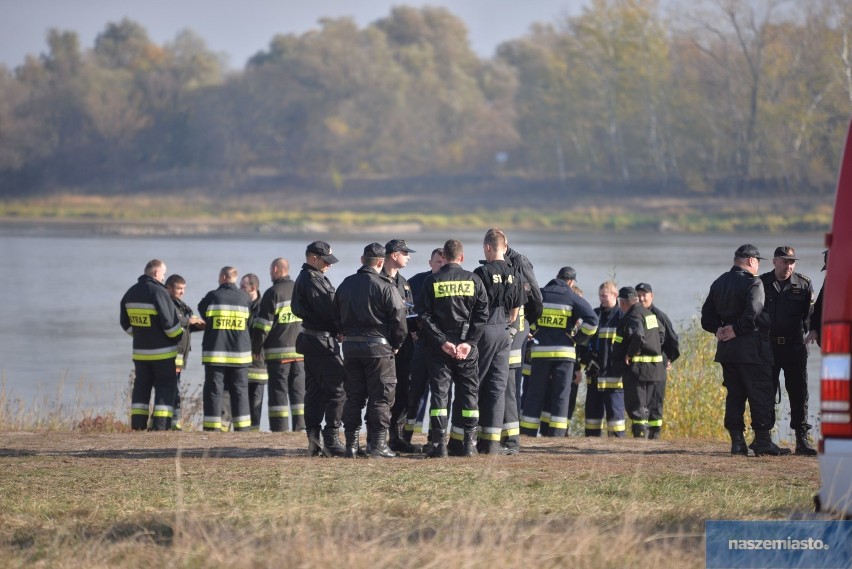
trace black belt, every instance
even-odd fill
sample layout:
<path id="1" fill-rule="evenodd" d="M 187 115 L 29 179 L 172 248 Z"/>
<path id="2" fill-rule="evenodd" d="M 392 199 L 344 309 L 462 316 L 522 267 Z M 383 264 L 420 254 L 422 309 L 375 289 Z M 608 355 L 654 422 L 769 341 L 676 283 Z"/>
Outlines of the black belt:
<path id="1" fill-rule="evenodd" d="M 306 335 L 315 337 L 320 338 L 326 338 L 331 336 L 330 332 L 324 331 L 316 331 L 302 328 L 301 333 Z"/>
<path id="2" fill-rule="evenodd" d="M 362 342 L 378 344 L 390 344 L 384 337 L 368 336 L 344 336 L 344 342 Z"/>
<path id="3" fill-rule="evenodd" d="M 780 336 L 776 337 L 770 336 L 770 342 L 774 344 L 782 345 L 789 344 L 800 344 L 804 341 L 802 338 L 790 337 L 786 337 Z"/>

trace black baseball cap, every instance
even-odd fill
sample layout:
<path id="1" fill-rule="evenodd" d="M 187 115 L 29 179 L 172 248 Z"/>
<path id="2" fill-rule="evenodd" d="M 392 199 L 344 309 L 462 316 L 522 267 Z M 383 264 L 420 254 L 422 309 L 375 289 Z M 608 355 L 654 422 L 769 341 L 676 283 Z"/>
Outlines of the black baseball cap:
<path id="1" fill-rule="evenodd" d="M 756 258 L 760 260 L 765 260 L 765 258 L 761 257 L 758 249 L 754 245 L 748 244 L 744 244 L 739 247 L 735 252 L 735 257 L 740 258 Z"/>
<path id="2" fill-rule="evenodd" d="M 560 269 L 557 275 L 557 278 L 563 280 L 576 280 L 576 273 L 575 269 L 569 266 L 565 266 Z"/>
<path id="3" fill-rule="evenodd" d="M 385 254 L 385 248 L 379 243 L 375 242 L 365 246 L 363 254 L 364 258 L 384 258 Z"/>
<path id="4" fill-rule="evenodd" d="M 618 298 L 626 299 L 637 298 L 637 294 L 635 288 L 627 286 L 619 289 Z"/>
<path id="5" fill-rule="evenodd" d="M 338 258 L 333 255 L 331 247 L 327 242 L 321 241 L 315 241 L 308 245 L 306 249 L 306 253 L 314 254 L 320 256 L 326 263 L 333 264 L 339 262 Z"/>
<path id="6" fill-rule="evenodd" d="M 787 246 L 780 246 L 775 249 L 774 253 L 774 257 L 794 261 L 799 259 L 796 256 L 794 248 Z"/>
<path id="7" fill-rule="evenodd" d="M 638 291 L 643 291 L 651 293 L 653 292 L 653 290 L 650 284 L 644 282 L 640 282 L 635 286 L 635 290 Z"/>
<path id="8" fill-rule="evenodd" d="M 404 239 L 391 239 L 385 246 L 385 254 L 389 255 L 394 252 L 405 252 L 412 253 L 416 251 L 408 247 Z"/>

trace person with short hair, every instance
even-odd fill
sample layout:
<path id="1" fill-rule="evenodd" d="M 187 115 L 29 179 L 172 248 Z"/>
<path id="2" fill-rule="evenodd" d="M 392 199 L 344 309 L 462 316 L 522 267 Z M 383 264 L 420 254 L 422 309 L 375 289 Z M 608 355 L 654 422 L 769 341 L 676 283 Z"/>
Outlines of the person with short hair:
<path id="1" fill-rule="evenodd" d="M 715 359 L 722 367 L 724 386 L 727 390 L 724 425 L 731 435 L 731 455 L 747 455 L 750 447 L 756 455 L 790 455 L 790 450 L 776 445 L 771 438 L 770 432 L 775 422 L 774 383 L 772 379 L 772 354 L 769 342 L 770 318 L 763 313 L 765 298 L 763 283 L 757 275 L 761 258 L 758 248 L 750 244 L 744 244 L 735 251 L 732 268 L 714 281 L 701 310 L 701 327 L 716 336 L 717 342 Z M 744 415 L 746 401 L 749 405 L 755 438 L 751 445 L 746 446 Z"/>
<path id="2" fill-rule="evenodd" d="M 251 342 L 249 330 L 249 321 L 251 313 L 249 296 L 237 287 L 238 270 L 226 265 L 219 272 L 219 288 L 210 291 L 199 303 L 198 309 L 207 322 L 202 343 L 202 362 L 205 366 L 205 382 L 203 388 L 203 400 L 204 416 L 202 425 L 205 431 L 221 431 L 223 422 L 222 415 L 224 392 L 228 394 L 232 416 L 231 424 L 234 431 L 245 431 L 251 429 L 251 419 L 248 395 L 248 367 L 252 364 Z"/>
<path id="3" fill-rule="evenodd" d="M 287 431 L 292 420 L 292 431 L 305 431 L 304 419 L 305 377 L 303 357 L 296 349 L 296 341 L 301 328 L 301 319 L 292 312 L 292 297 L 295 283 L 289 276 L 289 261 L 284 258 L 275 258 L 270 265 L 270 277 L 273 285 L 264 292 L 257 317 L 252 328 L 252 354 L 263 353 L 268 373 L 268 413 L 271 432 Z"/>
<path id="4" fill-rule="evenodd" d="M 604 431 L 604 424 L 610 437 L 625 437 L 625 406 L 622 374 L 613 372 L 613 368 L 620 369 L 613 362 L 616 342 L 616 331 L 622 317 L 622 313 L 618 306 L 618 289 L 615 281 L 607 280 L 599 286 L 599 296 L 600 306 L 594 309 L 599 319 L 599 327 L 587 345 L 581 347 L 579 361 L 584 365 L 587 388 L 585 406 L 585 437 L 601 437 Z"/>
<path id="5" fill-rule="evenodd" d="M 186 368 L 189 360 L 188 356 L 191 349 L 191 332 L 199 331 L 204 329 L 204 321 L 196 316 L 191 308 L 183 300 L 186 287 L 186 281 L 181 275 L 173 274 L 166 279 L 165 286 L 178 312 L 184 332 L 180 339 L 178 346 L 178 353 L 175 361 L 176 373 L 176 393 L 171 426 L 171 430 L 182 430 L 180 411 L 181 398 L 180 393 L 180 382 L 182 370 Z"/>
<path id="6" fill-rule="evenodd" d="M 306 246 L 305 261 L 294 285 L 291 307 L 293 314 L 302 319 L 302 328 L 296 342 L 296 350 L 304 356 L 306 389 L 305 400 L 305 420 L 308 442 L 308 455 L 344 457 L 346 449 L 338 437 L 345 398 L 344 384 L 345 374 L 338 339 L 338 331 L 333 312 L 333 303 L 335 288 L 324 274 L 339 260 L 333 255 L 331 245 L 324 241 L 315 241 Z"/>
<path id="7" fill-rule="evenodd" d="M 251 430 L 259 430 L 264 397 L 264 391 L 268 382 L 268 373 L 262 351 L 258 353 L 252 353 L 252 362 L 247 372 L 249 405 L 251 420 Z M 248 324 L 250 336 L 259 311 L 261 299 L 259 291 L 260 282 L 258 276 L 252 273 L 248 273 L 241 278 L 239 288 L 248 295 L 250 302 L 250 316 Z"/>
<path id="8" fill-rule="evenodd" d="M 780 373 L 784 373 L 785 387 L 788 394 L 790 407 L 790 426 L 796 437 L 795 454 L 816 457 L 817 451 L 808 440 L 811 426 L 808 422 L 808 351 L 805 341 L 810 330 L 811 318 L 814 307 L 814 292 L 810 277 L 795 271 L 797 256 L 792 246 L 780 246 L 775 249 L 773 259 L 773 270 L 760 275 L 765 293 L 765 311 L 772 321 L 769 333 L 773 356 L 772 376 L 776 389 L 780 391 Z"/>
<path id="9" fill-rule="evenodd" d="M 450 454 L 454 456 L 472 456 L 477 454 L 477 427 L 479 418 L 478 397 L 478 343 L 483 334 L 488 317 L 488 297 L 480 278 L 473 273 L 462 268 L 464 257 L 463 245 L 459 240 L 451 239 L 444 244 L 443 251 L 446 262 L 438 272 L 428 275 L 424 280 L 422 293 L 417 300 L 415 310 L 419 315 L 422 332 L 426 338 L 429 356 L 427 361 L 431 392 L 430 427 L 431 442 L 426 457 L 442 458 Z M 449 443 L 445 441 L 448 413 L 447 406 L 451 384 L 455 387 L 452 417 L 452 430 Z"/>
<path id="10" fill-rule="evenodd" d="M 397 382 L 395 356 L 408 337 L 406 320 L 407 308 L 394 283 L 382 275 L 383 264 L 387 261 L 385 247 L 378 243 L 371 243 L 365 247 L 361 258 L 362 266 L 355 274 L 344 279 L 334 295 L 333 311 L 337 329 L 343 338 L 342 342 L 346 377 L 345 382 L 346 400 L 344 404 L 343 419 L 347 458 L 355 458 L 360 453 L 359 440 L 362 413 L 366 404 L 366 415 L 368 439 L 366 454 L 374 458 L 390 458 L 398 456 L 388 445 L 388 431 L 390 427 Z"/>
<path id="11" fill-rule="evenodd" d="M 136 430 L 147 430 L 149 417 L 151 393 L 154 392 L 153 430 L 167 430 L 170 426 L 177 387 L 175 362 L 178 351 L 178 344 L 184 332 L 178 312 L 163 283 L 167 269 L 166 264 L 157 258 L 146 263 L 144 271 L 135 284 L 129 288 L 120 301 L 120 324 L 123 330 L 133 338 L 133 357 L 135 373 L 131 397 L 131 429 Z"/>

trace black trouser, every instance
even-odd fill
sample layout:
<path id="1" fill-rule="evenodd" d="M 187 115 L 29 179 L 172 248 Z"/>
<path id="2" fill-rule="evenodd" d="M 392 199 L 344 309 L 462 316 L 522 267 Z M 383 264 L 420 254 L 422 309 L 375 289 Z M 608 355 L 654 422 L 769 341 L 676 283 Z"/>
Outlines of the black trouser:
<path id="1" fill-rule="evenodd" d="M 632 429 L 635 436 L 651 428 L 658 430 L 662 427 L 663 406 L 665 393 L 665 381 L 640 381 L 637 376 L 628 369 L 623 375 L 624 391 L 624 402 L 627 413 L 633 425 Z"/>
<path id="2" fill-rule="evenodd" d="M 623 389 L 599 389 L 596 383 L 587 385 L 585 409 L 585 436 L 592 437 L 601 436 L 605 424 L 610 436 L 624 436 L 625 430 L 625 398 Z"/>
<path id="3" fill-rule="evenodd" d="M 484 326 L 484 332 L 477 345 L 479 356 L 479 397 L 478 406 L 480 413 L 479 426 L 480 424 L 479 440 L 500 442 L 506 408 L 506 393 L 509 375 L 509 353 L 511 345 L 511 340 L 506 323 L 500 322 Z"/>
<path id="4" fill-rule="evenodd" d="M 251 426 L 253 430 L 259 430 L 265 390 L 267 382 L 265 381 L 248 381 L 248 390 L 249 406 L 251 421 Z"/>
<path id="5" fill-rule="evenodd" d="M 806 346 L 802 343 L 780 345 L 773 343 L 773 350 L 774 364 L 772 370 L 773 381 L 777 387 L 780 383 L 780 372 L 784 371 L 785 387 L 788 394 L 791 415 L 790 426 L 794 431 L 800 427 L 812 428 L 808 421 L 808 403 L 809 399 L 807 366 L 808 354 Z"/>
<path id="6" fill-rule="evenodd" d="M 148 426 L 150 399 L 152 390 L 154 391 L 154 408 L 152 420 L 152 430 L 166 430 L 170 428 L 177 388 L 175 357 L 163 360 L 150 360 L 144 361 L 134 360 L 135 370 L 135 375 L 131 398 L 131 429 L 136 430 L 146 430 Z"/>
<path id="7" fill-rule="evenodd" d="M 430 349 L 428 364 L 429 383 L 431 392 L 430 413 L 430 429 L 446 430 L 448 423 L 448 406 L 450 387 L 454 384 L 455 394 L 453 402 L 451 438 L 460 441 L 464 440 L 464 431 L 475 428 L 479 421 L 478 398 L 479 379 L 478 374 L 478 351 L 474 348 L 465 360 L 455 360 L 437 349 Z"/>
<path id="8" fill-rule="evenodd" d="M 397 384 L 395 373 L 395 359 L 392 355 L 383 357 L 347 357 L 344 361 L 346 375 L 344 384 L 346 399 L 343 408 L 343 424 L 346 431 L 359 431 L 361 427 L 362 410 L 367 407 L 366 420 L 368 428 L 373 432 L 389 428 L 391 421 L 391 409 L 393 405 Z"/>
<path id="9" fill-rule="evenodd" d="M 410 333 L 396 354 L 395 359 L 396 390 L 393 404 L 391 410 L 391 424 L 396 425 L 405 424 L 407 419 L 408 399 L 412 360 L 414 349 L 414 343 Z"/>
<path id="10" fill-rule="evenodd" d="M 305 383 L 304 365 L 302 361 L 282 362 L 278 360 L 267 361 L 269 400 L 268 409 L 270 428 L 271 432 L 280 432 L 287 431 L 290 426 L 290 418 L 292 418 L 292 431 L 299 431 L 305 429 L 304 413 Z"/>
<path id="11" fill-rule="evenodd" d="M 414 431 L 421 403 L 429 388 L 429 377 L 427 369 L 427 357 L 426 353 L 427 349 L 423 339 L 419 339 L 413 346 L 412 355 L 410 362 L 410 378 L 407 399 L 407 420 L 405 428 L 408 431 Z"/>
<path id="12" fill-rule="evenodd" d="M 251 426 L 251 420 L 248 393 L 247 367 L 235 367 L 206 364 L 205 369 L 205 381 L 203 389 L 203 406 L 204 412 L 203 425 L 204 431 L 212 431 L 221 430 L 222 420 L 222 399 L 226 390 L 229 395 L 233 429 L 237 431 L 249 430 Z"/>
<path id="13" fill-rule="evenodd" d="M 304 354 L 305 382 L 305 425 L 308 430 L 321 427 L 324 419 L 326 428 L 340 429 L 345 396 L 344 387 L 345 372 L 337 341 L 329 337 L 313 337 L 300 332 L 296 346 L 298 352 Z"/>
<path id="14" fill-rule="evenodd" d="M 174 404 L 173 415 L 172 419 L 170 423 L 170 427 L 173 425 L 180 425 L 181 396 L 180 392 L 181 380 L 181 370 L 178 368 L 176 368 L 176 378 L 175 397 Z"/>
<path id="15" fill-rule="evenodd" d="M 517 399 L 517 376 L 520 376 L 521 367 L 516 368 L 510 368 L 508 378 L 505 394 L 505 406 L 501 438 L 504 445 L 510 448 L 520 448 L 520 443 L 519 436 L 520 432 L 519 413 L 519 407 Z"/>
<path id="16" fill-rule="evenodd" d="M 744 414 L 746 401 L 748 401 L 751 415 L 752 427 L 755 431 L 769 431 L 774 427 L 775 419 L 775 390 L 770 364 L 721 363 L 723 374 L 723 384 L 727 390 L 724 424 L 725 428 L 732 432 L 741 432 L 745 431 Z"/>

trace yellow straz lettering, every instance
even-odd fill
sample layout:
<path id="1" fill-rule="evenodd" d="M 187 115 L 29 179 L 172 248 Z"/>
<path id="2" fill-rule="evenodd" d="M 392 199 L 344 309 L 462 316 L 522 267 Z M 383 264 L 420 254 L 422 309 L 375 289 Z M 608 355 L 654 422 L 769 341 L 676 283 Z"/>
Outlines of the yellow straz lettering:
<path id="1" fill-rule="evenodd" d="M 559 328 L 565 328 L 567 324 L 567 316 L 542 315 L 537 322 L 539 326 Z"/>
<path id="2" fill-rule="evenodd" d="M 302 320 L 293 314 L 291 308 L 288 306 L 279 310 L 277 322 L 280 324 L 287 324 L 300 321 Z"/>
<path id="3" fill-rule="evenodd" d="M 130 325 L 138 327 L 151 327 L 150 315 L 137 315 L 132 314 L 129 315 Z"/>
<path id="4" fill-rule="evenodd" d="M 246 318 L 220 317 L 215 317 L 213 323 L 213 328 L 219 330 L 236 330 L 238 331 L 246 329 Z"/>
<path id="5" fill-rule="evenodd" d="M 473 281 L 442 281 L 442 282 L 433 282 L 434 292 L 434 297 L 439 298 L 453 296 L 474 296 L 474 285 Z"/>

